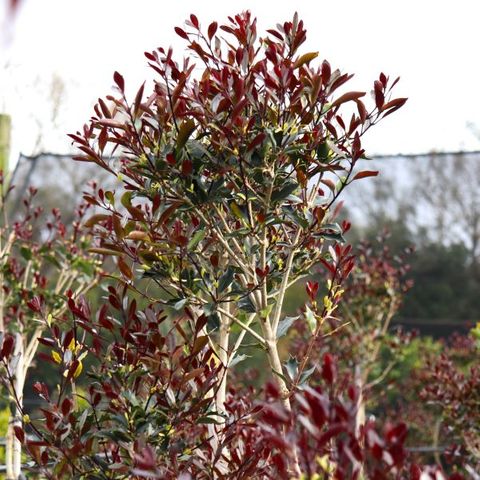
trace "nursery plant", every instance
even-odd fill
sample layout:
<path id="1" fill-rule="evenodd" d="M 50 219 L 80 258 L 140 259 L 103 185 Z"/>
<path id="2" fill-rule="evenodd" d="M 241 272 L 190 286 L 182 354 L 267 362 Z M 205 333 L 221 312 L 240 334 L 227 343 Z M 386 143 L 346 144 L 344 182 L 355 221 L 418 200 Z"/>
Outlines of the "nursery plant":
<path id="1" fill-rule="evenodd" d="M 324 320 L 333 315 L 342 294 L 341 284 L 353 267 L 353 257 L 342 236 L 349 225 L 336 223 L 341 192 L 352 182 L 378 173 L 354 168 L 364 155 L 361 138 L 368 129 L 406 103 L 404 98 L 389 98 L 395 82 L 382 73 L 373 85 L 373 100 L 364 103 L 365 92 L 340 90 L 353 77 L 333 69 L 327 61 L 316 63 L 317 52 L 300 53 L 307 32 L 298 17 L 266 32 L 265 38 L 257 39 L 256 20 L 247 12 L 229 19 L 227 25 L 210 24 L 204 32 L 194 14 L 184 28 L 174 29 L 187 43 L 188 57 L 177 63 L 171 50 L 158 49 L 145 54 L 157 77 L 150 93 L 143 84 L 131 102 L 126 98 L 124 78 L 116 72 L 114 78 L 119 94 L 98 102 L 91 122 L 71 138 L 83 153 L 75 159 L 92 162 L 122 179 L 124 189 L 120 192 L 99 190 L 85 200 L 105 210 L 86 222 L 101 242 L 102 253 L 115 256 L 125 283 L 136 289 L 140 277 L 151 279 L 141 291 L 148 300 L 168 305 L 179 312 L 187 312 L 194 324 L 203 314 L 209 321 L 203 330 L 226 371 L 216 397 L 217 411 L 223 411 L 229 366 L 234 361 L 246 338 L 264 350 L 287 408 L 290 390 L 276 343 L 292 321 L 281 317 L 286 289 L 322 265 L 330 272 L 324 299 L 318 299 L 319 285 L 307 283 L 307 303 L 301 316 L 310 326 L 312 340 L 322 333 Z M 306 354 L 294 383 L 298 384 L 308 362 Z M 151 284 L 158 286 L 155 297 L 148 294 Z M 347 120 L 341 113 L 349 107 Z"/>
<path id="2" fill-rule="evenodd" d="M 341 193 L 353 182 L 378 174 L 367 167 L 361 138 L 372 126 L 404 105 L 407 99 L 391 97 L 396 81 L 381 73 L 369 93 L 345 88 L 353 76 L 335 69 L 315 52 L 302 52 L 307 32 L 298 16 L 265 32 L 262 38 L 257 37 L 256 20 L 246 11 L 219 25 L 214 21 L 203 29 L 195 14 L 176 32 L 186 43 L 187 57 L 176 60 L 171 49 L 160 49 L 144 54 L 156 77 L 152 85 L 144 83 L 129 100 L 127 83 L 120 73 L 113 74 L 117 93 L 98 100 L 92 119 L 71 137 L 81 152 L 75 160 L 93 162 L 122 182 L 116 191 L 98 187 L 83 197 L 97 212 L 83 223 L 96 242 L 89 252 L 114 258 L 116 269 L 104 285 L 105 302 L 93 312 L 85 298 L 69 295 L 58 327 L 48 322 L 50 309 L 37 309 L 47 333 L 42 339 L 59 371 L 59 387 L 53 392 L 41 381 L 34 386 L 45 402 L 41 420 L 30 420 L 15 433 L 47 478 L 361 478 L 437 478 L 415 466 L 409 467 L 403 447 L 407 428 L 402 424 L 379 428 L 358 416 L 363 386 L 339 379 L 334 351 L 317 358 L 316 349 L 321 338 L 340 335 L 352 320 L 361 323 L 370 313 L 364 303 L 347 315 L 340 307 L 356 259 L 344 237 L 350 225 L 338 220 Z M 236 367 L 253 349 L 264 353 L 270 381 L 261 389 L 230 382 Z M 77 406 L 71 382 L 79 373 L 80 358 L 87 353 L 95 360 L 82 410 Z M 306 325 L 308 334 L 300 354 L 294 356 L 279 352 L 279 341 L 298 325 Z M 303 304 L 296 317 L 286 317 L 283 312 L 286 292 L 301 280 L 305 285 Z M 384 330 L 398 304 L 396 289 L 376 297 L 382 304 L 374 305 Z M 366 274 L 383 289 L 387 280 L 398 290 L 397 273 L 364 264 Z M 349 285 L 359 291 L 362 303 L 369 298 L 367 283 Z M 6 366 L 12 356 L 4 342 L 1 359 Z M 311 280 L 321 269 L 323 281 Z M 36 440 L 28 439 L 25 430 L 35 434 Z"/>

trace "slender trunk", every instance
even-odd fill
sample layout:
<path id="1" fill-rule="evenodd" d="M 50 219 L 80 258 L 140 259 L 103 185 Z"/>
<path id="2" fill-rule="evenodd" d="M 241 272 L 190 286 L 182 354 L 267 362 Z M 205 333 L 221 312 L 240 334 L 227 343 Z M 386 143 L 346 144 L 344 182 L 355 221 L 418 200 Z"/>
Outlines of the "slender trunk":
<path id="1" fill-rule="evenodd" d="M 14 480 L 13 465 L 13 451 L 14 435 L 13 426 L 14 418 L 14 414 L 15 413 L 11 412 L 8 424 L 6 439 L 5 455 L 6 471 L 6 480 Z"/>
<path id="2" fill-rule="evenodd" d="M 23 392 L 24 388 L 25 378 L 22 370 L 21 374 L 19 371 L 19 378 L 16 379 L 16 384 L 15 388 L 18 393 L 20 405 L 15 407 L 15 415 L 13 425 L 14 426 L 22 427 L 22 419 L 23 397 Z M 22 446 L 18 439 L 14 435 L 13 452 L 13 468 L 14 478 L 17 479 L 21 475 L 22 461 Z M 23 362 L 19 362 L 23 366 Z"/>
<path id="3" fill-rule="evenodd" d="M 230 322 L 228 318 L 221 316 L 221 319 L 219 335 L 219 359 L 224 369 L 222 372 L 222 376 L 216 397 L 216 403 L 217 411 L 222 414 L 225 413 L 225 405 L 227 386 L 228 366 L 229 348 L 230 326 Z"/>
<path id="4" fill-rule="evenodd" d="M 270 366 L 273 372 L 277 372 L 282 375 L 283 370 L 280 358 L 278 352 L 278 347 L 276 341 L 271 338 L 268 341 L 268 355 Z M 280 392 L 283 406 L 289 413 L 292 410 L 289 395 L 290 392 L 284 380 L 278 375 L 274 373 L 275 380 Z M 301 470 L 299 465 L 298 452 L 295 446 L 292 449 L 293 458 L 290 467 L 290 473 L 296 480 L 302 476 Z"/>
<path id="5" fill-rule="evenodd" d="M 15 368 L 13 382 L 14 392 L 11 392 L 10 399 L 10 417 L 8 426 L 6 442 L 6 467 L 8 480 L 17 480 L 20 476 L 22 472 L 22 445 L 16 437 L 14 431 L 14 427 L 22 427 L 23 394 L 27 369 L 25 368 L 23 339 L 21 333 L 17 333 L 15 346 L 14 357 L 18 355 L 18 360 Z"/>
<path id="6" fill-rule="evenodd" d="M 365 424 L 366 417 L 365 400 L 364 394 L 365 386 L 364 374 L 360 365 L 356 365 L 354 375 L 354 380 L 357 391 L 358 398 L 357 399 L 355 419 L 355 432 L 358 439 L 360 434 L 361 429 Z M 364 479 L 365 477 L 364 468 L 363 464 L 360 468 L 358 479 Z"/>
<path id="7" fill-rule="evenodd" d="M 362 369 L 358 364 L 355 368 L 355 388 L 356 386 L 358 396 L 356 408 L 355 425 L 355 430 L 358 436 L 360 429 L 365 423 L 366 416 L 365 407 L 364 388 L 365 388 Z"/>
<path id="8" fill-rule="evenodd" d="M 231 320 L 227 316 L 232 314 L 232 302 L 227 301 L 224 305 L 225 314 L 219 314 L 220 323 L 219 327 L 218 352 L 219 360 L 223 368 L 220 381 L 217 392 L 215 402 L 217 411 L 220 415 L 225 413 L 225 405 L 227 385 L 229 350 L 229 343 Z M 224 252 L 221 258 L 220 266 L 225 269 L 228 268 L 229 262 L 229 256 L 227 252 Z M 226 293 L 230 292 L 231 288 L 227 287 Z"/>
<path id="9" fill-rule="evenodd" d="M 284 380 L 276 373 L 283 374 L 283 369 L 280 358 L 278 352 L 277 343 L 273 340 L 269 339 L 268 342 L 268 357 L 271 369 L 274 373 L 274 378 L 281 395 L 283 405 L 287 410 L 291 411 L 291 404 L 289 398 L 289 390 Z"/>

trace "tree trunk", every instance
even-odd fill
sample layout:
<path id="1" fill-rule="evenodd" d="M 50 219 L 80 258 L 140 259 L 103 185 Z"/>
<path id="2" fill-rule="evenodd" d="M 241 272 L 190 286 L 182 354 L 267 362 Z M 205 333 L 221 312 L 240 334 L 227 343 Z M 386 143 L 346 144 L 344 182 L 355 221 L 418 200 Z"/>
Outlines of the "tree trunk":
<path id="1" fill-rule="evenodd" d="M 365 385 L 365 381 L 361 366 L 356 364 L 354 375 L 355 386 L 357 390 L 358 397 L 357 401 L 355 419 L 355 432 L 358 438 L 362 427 L 365 423 L 366 418 L 365 403 L 364 393 Z M 359 479 L 365 479 L 364 466 L 362 465 L 359 471 Z"/>
<path id="2" fill-rule="evenodd" d="M 278 375 L 275 372 L 282 374 L 283 370 L 280 358 L 278 352 L 278 346 L 275 340 L 271 339 L 268 342 L 268 355 L 270 366 L 274 374 L 275 381 L 279 389 L 283 405 L 288 412 L 291 412 L 291 404 L 289 398 L 289 394 L 290 392 L 284 380 Z M 297 448 L 292 448 L 293 460 L 289 470 L 292 477 L 296 479 L 301 477 L 302 475 L 299 463 Z"/>
<path id="3" fill-rule="evenodd" d="M 361 368 L 358 364 L 355 368 L 355 386 L 358 392 L 357 407 L 355 419 L 355 430 L 358 436 L 361 426 L 365 424 L 366 415 L 365 410 L 364 388 L 365 388 L 363 376 Z"/>
<path id="4" fill-rule="evenodd" d="M 224 369 L 219 387 L 217 391 L 216 402 L 217 411 L 222 414 L 225 413 L 225 405 L 227 385 L 228 368 L 229 346 L 230 326 L 230 322 L 228 318 L 221 316 L 221 319 L 219 335 L 219 359 Z"/>
<path id="5" fill-rule="evenodd" d="M 14 388 L 15 392 L 11 392 L 10 399 L 10 418 L 8 426 L 6 442 L 6 460 L 7 480 L 18 480 L 22 472 L 22 446 L 20 442 L 16 437 L 14 431 L 14 427 L 22 427 L 23 392 L 25 384 L 26 370 L 24 360 L 24 352 L 23 341 L 21 333 L 17 333 L 15 346 L 14 357 L 18 355 L 18 361 L 13 373 L 14 377 Z"/>

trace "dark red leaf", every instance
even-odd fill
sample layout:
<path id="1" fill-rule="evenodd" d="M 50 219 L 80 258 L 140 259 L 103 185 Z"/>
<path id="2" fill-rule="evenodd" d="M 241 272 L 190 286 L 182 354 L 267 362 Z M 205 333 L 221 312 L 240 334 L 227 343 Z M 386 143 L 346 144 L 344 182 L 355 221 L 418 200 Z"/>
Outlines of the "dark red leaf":
<path id="1" fill-rule="evenodd" d="M 4 339 L 2 349 L 0 353 L 0 358 L 3 358 L 8 359 L 12 352 L 14 347 L 14 337 L 11 335 L 7 334 L 5 338 Z"/>
<path id="2" fill-rule="evenodd" d="M 352 181 L 364 178 L 377 176 L 379 172 L 377 171 L 360 171 L 353 177 Z"/>
<path id="3" fill-rule="evenodd" d="M 198 29 L 199 27 L 199 22 L 197 16 L 193 14 L 191 14 L 190 17 L 190 19 L 194 27 Z"/>
<path id="4" fill-rule="evenodd" d="M 113 75 L 114 81 L 122 93 L 124 92 L 125 85 L 123 76 L 118 72 L 116 70 Z"/>
<path id="5" fill-rule="evenodd" d="M 208 36 L 210 40 L 212 39 L 215 34 L 217 30 L 218 26 L 217 21 L 216 23 L 215 21 L 211 23 L 208 28 Z"/>
<path id="6" fill-rule="evenodd" d="M 261 132 L 251 141 L 247 148 L 247 151 L 251 151 L 255 149 L 255 147 L 262 143 L 266 136 L 267 135 L 263 132 Z"/>
<path id="7" fill-rule="evenodd" d="M 326 353 L 323 358 L 322 373 L 321 371 L 322 377 L 330 386 L 334 381 L 336 373 L 336 370 L 333 357 L 330 353 Z"/>
<path id="8" fill-rule="evenodd" d="M 64 399 L 61 405 L 61 410 L 63 415 L 66 416 L 69 414 L 73 405 L 73 403 L 68 397 Z"/>
<path id="9" fill-rule="evenodd" d="M 187 34 L 184 30 L 179 27 L 175 27 L 174 29 L 177 34 L 178 35 L 182 38 L 186 40 L 190 39 L 189 38 Z"/>
<path id="10" fill-rule="evenodd" d="M 20 441 L 20 443 L 24 444 L 25 440 L 25 434 L 23 428 L 19 426 L 15 426 L 13 427 L 16 438 Z"/>
<path id="11" fill-rule="evenodd" d="M 375 102 L 376 106 L 380 111 L 382 108 L 385 100 L 383 90 L 383 86 L 381 82 L 379 81 L 375 81 L 374 84 L 374 90 Z"/>
<path id="12" fill-rule="evenodd" d="M 365 92 L 351 91 L 353 92 L 348 92 L 342 95 L 332 103 L 332 108 L 340 105 L 346 102 L 350 101 L 357 100 L 365 95 Z"/>

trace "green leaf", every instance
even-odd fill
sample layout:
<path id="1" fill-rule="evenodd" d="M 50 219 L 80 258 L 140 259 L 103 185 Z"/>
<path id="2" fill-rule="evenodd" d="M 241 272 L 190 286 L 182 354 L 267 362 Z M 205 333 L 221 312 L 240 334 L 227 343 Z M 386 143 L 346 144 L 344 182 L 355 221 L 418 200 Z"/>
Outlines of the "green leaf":
<path id="1" fill-rule="evenodd" d="M 121 204 L 126 208 L 132 207 L 131 206 L 131 200 L 133 193 L 134 192 L 128 191 L 127 191 L 122 195 L 121 200 Z"/>
<path id="2" fill-rule="evenodd" d="M 95 265 L 91 262 L 85 260 L 81 258 L 76 258 L 72 264 L 72 267 L 77 269 L 82 272 L 86 275 L 89 276 L 93 276 L 95 272 Z"/>
<path id="3" fill-rule="evenodd" d="M 206 234 L 205 230 L 198 230 L 193 236 L 189 242 L 188 243 L 187 247 L 189 250 L 193 250 L 200 242 L 204 238 Z"/>
<path id="4" fill-rule="evenodd" d="M 184 298 L 179 300 L 171 306 L 175 309 L 177 311 L 179 311 L 187 304 L 188 300 L 187 298 Z"/>
<path id="5" fill-rule="evenodd" d="M 272 369 L 272 373 L 276 375 L 280 378 L 286 383 L 288 384 L 289 383 L 288 380 L 283 373 L 279 372 L 275 371 L 277 370 Z"/>
<path id="6" fill-rule="evenodd" d="M 285 199 L 291 194 L 297 190 L 298 186 L 299 185 L 295 182 L 290 182 L 285 185 L 280 189 L 279 190 L 275 190 L 272 192 L 271 201 L 273 202 L 277 202 Z"/>
<path id="7" fill-rule="evenodd" d="M 23 245 L 20 249 L 20 253 L 23 258 L 28 261 L 30 261 L 32 258 L 32 252 L 28 247 L 24 246 Z"/>
<path id="8" fill-rule="evenodd" d="M 248 313 L 256 313 L 256 309 L 254 305 L 249 296 L 246 296 L 240 300 L 237 305 L 240 309 Z"/>
<path id="9" fill-rule="evenodd" d="M 230 265 L 225 272 L 220 278 L 219 281 L 218 290 L 220 293 L 224 291 L 230 286 L 233 281 L 234 277 L 234 270 Z"/>
<path id="10" fill-rule="evenodd" d="M 317 156 L 319 160 L 321 160 L 326 161 L 328 158 L 328 154 L 329 156 L 330 149 L 326 142 L 325 142 L 318 146 L 317 151 Z"/>
<path id="11" fill-rule="evenodd" d="M 289 206 L 286 206 L 282 208 L 282 210 L 286 216 L 297 225 L 303 228 L 308 228 L 309 224 L 308 221 L 300 216 L 295 209 Z"/>
<path id="12" fill-rule="evenodd" d="M 305 309 L 305 318 L 312 334 L 315 330 L 317 325 L 317 320 L 313 311 L 306 304 Z"/>
<path id="13" fill-rule="evenodd" d="M 197 423 L 202 424 L 211 424 L 222 425 L 224 424 L 224 420 L 220 420 L 212 416 L 202 416 L 204 417 L 200 417 L 197 421 Z M 215 416 L 218 416 L 218 414 L 215 414 Z"/>
<path id="14" fill-rule="evenodd" d="M 309 369 L 304 371 L 303 372 L 300 377 L 299 384 L 300 387 L 304 386 L 311 375 L 312 375 L 316 368 L 315 366 L 314 366 Z"/>
<path id="15" fill-rule="evenodd" d="M 295 379 L 298 372 L 298 365 L 299 365 L 297 361 L 294 357 L 290 357 L 290 359 L 286 362 L 285 362 L 284 366 L 286 370 L 288 375 L 292 381 Z"/>
<path id="16" fill-rule="evenodd" d="M 314 237 L 319 237 L 323 238 L 327 240 L 330 240 L 342 243 L 342 244 L 345 243 L 345 239 L 342 234 L 338 233 L 330 232 L 320 232 L 316 234 L 313 234 Z"/>
<path id="17" fill-rule="evenodd" d="M 230 368 L 234 366 L 248 358 L 250 358 L 250 356 L 243 354 L 241 355 L 236 355 L 233 360 L 232 360 L 228 366 Z"/>
<path id="18" fill-rule="evenodd" d="M 273 308 L 273 304 L 270 304 L 265 308 L 260 311 L 260 317 L 263 318 L 267 318 L 270 314 Z"/>
<path id="19" fill-rule="evenodd" d="M 291 326 L 299 317 L 300 316 L 296 316 L 294 317 L 286 317 L 281 321 L 279 323 L 277 328 L 276 337 L 278 339 L 285 335 Z"/>
<path id="20" fill-rule="evenodd" d="M 323 224 L 322 226 L 322 230 L 332 230 L 339 233 L 342 231 L 340 225 L 337 223 L 330 223 L 328 224 Z"/>
<path id="21" fill-rule="evenodd" d="M 208 303 L 204 305 L 203 306 L 203 310 L 207 318 L 207 324 L 210 330 L 215 330 L 219 327 L 220 323 L 220 319 L 218 314 L 217 311 L 217 305 L 214 303 Z"/>
<path id="22" fill-rule="evenodd" d="M 244 212 L 235 201 L 234 201 L 230 203 L 230 207 L 232 212 L 234 215 L 234 216 L 243 221 L 244 219 L 245 221 L 246 216 Z"/>

